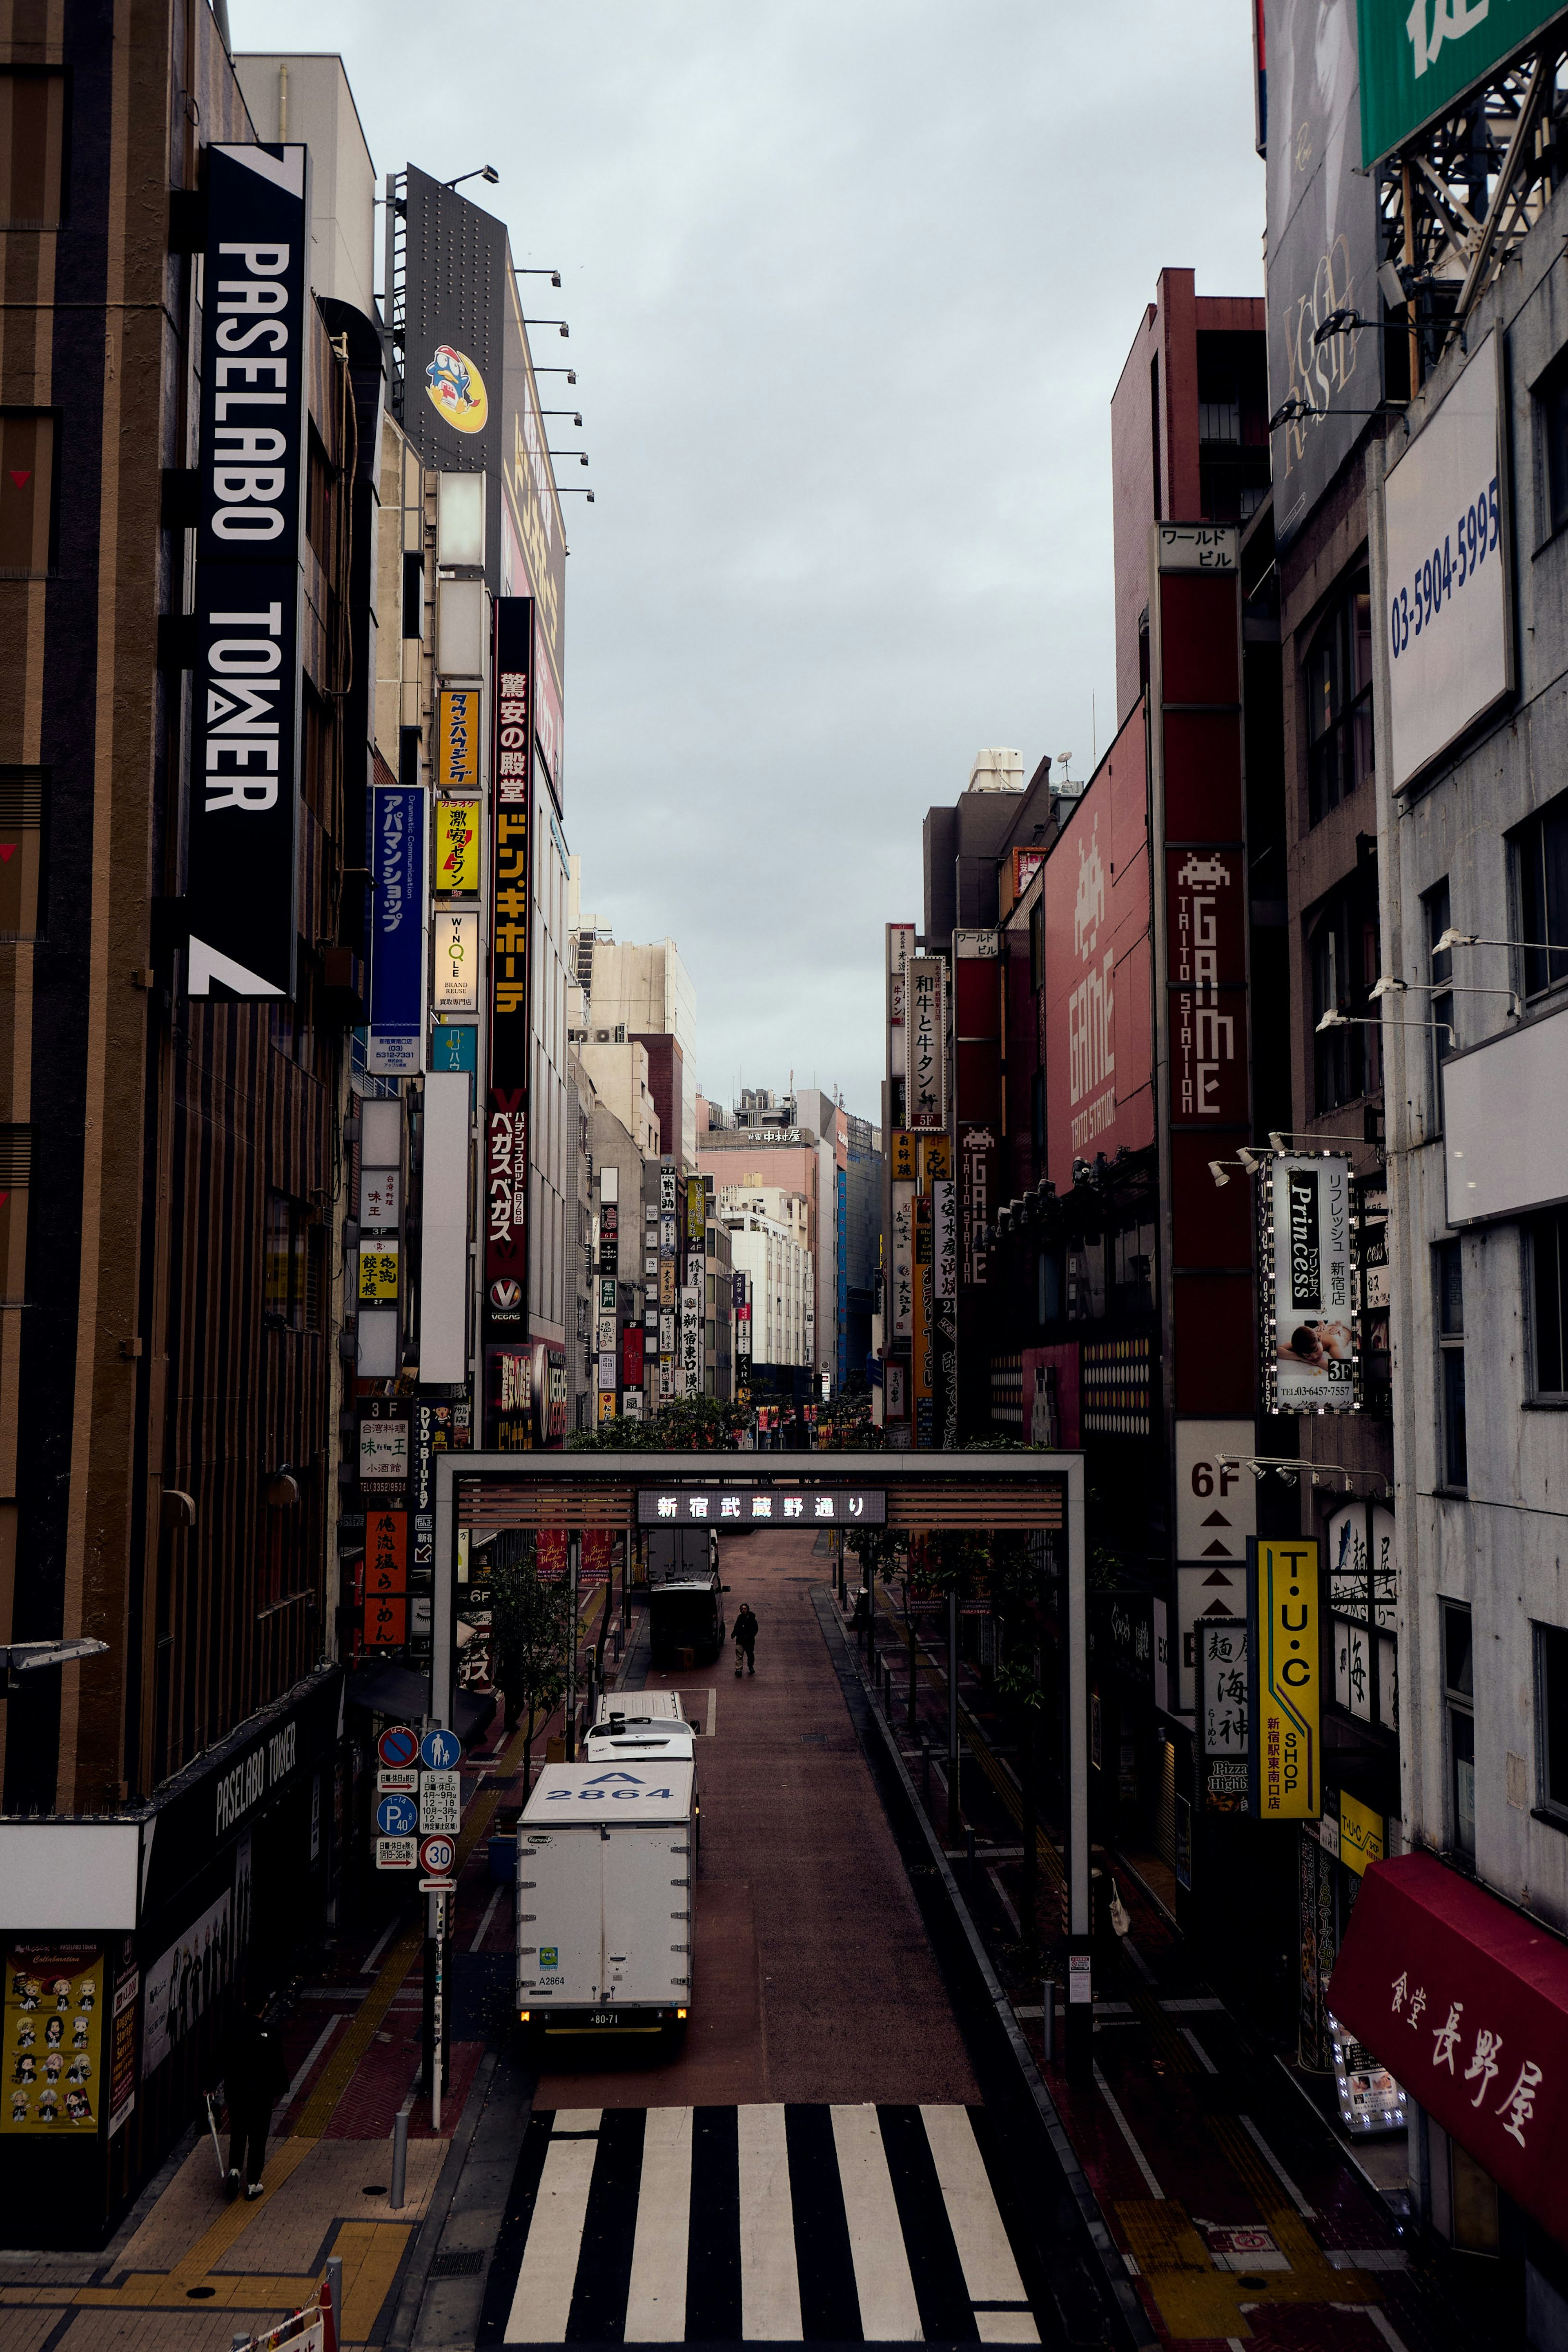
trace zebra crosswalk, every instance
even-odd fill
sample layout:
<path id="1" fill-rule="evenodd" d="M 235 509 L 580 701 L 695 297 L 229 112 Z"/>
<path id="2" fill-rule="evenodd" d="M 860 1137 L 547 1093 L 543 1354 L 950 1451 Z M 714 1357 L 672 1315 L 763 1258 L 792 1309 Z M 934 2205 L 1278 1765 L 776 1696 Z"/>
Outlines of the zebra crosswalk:
<path id="1" fill-rule="evenodd" d="M 984 2112 L 956 2105 L 758 2105 L 535 2112 L 528 2127 L 488 2281 L 479 2346 L 579 2344 L 942 2342 L 1039 2344 L 1040 2327 L 987 2162 Z"/>

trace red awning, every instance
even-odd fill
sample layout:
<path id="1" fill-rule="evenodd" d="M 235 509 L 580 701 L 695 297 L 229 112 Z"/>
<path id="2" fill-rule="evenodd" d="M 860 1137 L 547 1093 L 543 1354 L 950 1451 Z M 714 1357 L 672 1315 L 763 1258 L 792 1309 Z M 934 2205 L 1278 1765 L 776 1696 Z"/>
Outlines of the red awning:
<path id="1" fill-rule="evenodd" d="M 1366 1872 L 1328 1991 L 1333 2011 L 1513 2199 L 1557 2240 L 1568 2236 L 1568 1943 L 1427 1853 L 1416 1853 L 1372 1865 Z"/>

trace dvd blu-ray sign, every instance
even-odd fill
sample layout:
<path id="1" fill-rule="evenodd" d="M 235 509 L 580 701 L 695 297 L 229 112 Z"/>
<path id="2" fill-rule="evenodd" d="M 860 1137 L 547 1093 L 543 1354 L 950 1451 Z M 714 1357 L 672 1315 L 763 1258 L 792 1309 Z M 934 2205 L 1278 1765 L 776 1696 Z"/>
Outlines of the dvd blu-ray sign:
<path id="1" fill-rule="evenodd" d="M 304 456 L 307 409 L 308 200 L 306 147 L 249 144 L 209 147 L 199 446 L 200 501 L 195 591 L 195 667 L 187 859 L 188 994 L 241 999 L 292 997 L 295 988 Z"/>

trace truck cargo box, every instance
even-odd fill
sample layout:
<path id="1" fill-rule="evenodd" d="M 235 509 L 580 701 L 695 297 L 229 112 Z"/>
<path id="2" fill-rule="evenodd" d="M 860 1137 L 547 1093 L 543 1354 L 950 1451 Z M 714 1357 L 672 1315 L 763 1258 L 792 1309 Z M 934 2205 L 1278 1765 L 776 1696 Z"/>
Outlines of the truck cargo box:
<path id="1" fill-rule="evenodd" d="M 656 2032 L 685 2023 L 693 1995 L 692 1889 L 695 1876 L 695 1775 L 690 1762 L 663 1758 L 644 1763 L 602 1760 L 546 1767 L 518 1824 L 517 1909 L 517 1999 L 521 2018 L 549 2032 Z"/>

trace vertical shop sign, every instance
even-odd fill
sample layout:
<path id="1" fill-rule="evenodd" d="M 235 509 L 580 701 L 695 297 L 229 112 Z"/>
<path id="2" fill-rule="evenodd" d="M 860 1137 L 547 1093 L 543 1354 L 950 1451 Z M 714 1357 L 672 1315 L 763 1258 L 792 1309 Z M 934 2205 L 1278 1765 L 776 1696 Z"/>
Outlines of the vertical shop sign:
<path id="1" fill-rule="evenodd" d="M 959 1250 L 957 1202 L 957 1187 L 950 1181 L 938 1181 L 931 1185 L 933 1237 L 934 1299 L 938 1302 L 950 1302 L 957 1298 Z"/>
<path id="2" fill-rule="evenodd" d="M 136 2060 L 136 2029 L 141 1973 L 132 1958 L 124 1958 L 116 1974 L 110 2031 L 110 2045 L 108 2065 L 109 2085 L 109 2136 L 111 2139 L 128 2119 L 135 2105 Z"/>
<path id="3" fill-rule="evenodd" d="M 434 888 L 437 898 L 477 896 L 479 886 L 479 829 L 480 803 L 476 799 L 438 800 L 434 805 L 435 857 L 434 862 Z"/>
<path id="4" fill-rule="evenodd" d="M 487 1341 L 518 1337 L 524 1328 L 528 1148 L 528 1087 L 529 1055 L 528 967 L 530 891 L 529 820 L 530 760 L 527 720 L 533 623 L 531 601 L 501 597 L 495 603 L 494 731 L 492 760 L 492 868 L 489 1053 L 486 1139 L 485 1331 Z"/>
<path id="5" fill-rule="evenodd" d="M 959 1129 L 961 1203 L 961 1283 L 966 1286 L 982 1286 L 988 1280 L 988 1259 L 982 1237 L 989 1226 L 995 1178 L 996 1138 L 989 1127 L 965 1125 Z"/>
<path id="6" fill-rule="evenodd" d="M 425 927 L 424 818 L 425 796 L 420 790 L 378 785 L 371 793 L 371 873 L 367 1068 L 376 1075 L 406 1075 L 423 1068 Z"/>
<path id="7" fill-rule="evenodd" d="M 194 628 L 196 645 L 185 900 L 190 925 L 186 986 L 191 996 L 292 997 L 295 990 L 304 465 L 309 320 L 307 276 L 309 217 L 306 147 L 246 144 L 208 147 Z"/>
<path id="8" fill-rule="evenodd" d="M 435 917 L 434 989 L 434 1009 L 437 1015 L 476 1013 L 478 1009 L 478 909 L 442 907 Z"/>
<path id="9" fill-rule="evenodd" d="M 437 702 L 437 783 L 442 792 L 458 791 L 477 786 L 480 780 L 480 690 L 475 687 L 441 688 Z"/>
<path id="10" fill-rule="evenodd" d="M 1263 1358 L 1267 1409 L 1285 1413 L 1356 1409 L 1356 1367 L 1352 1287 L 1350 1164 L 1343 1156 L 1285 1155 L 1273 1159 L 1261 1192 L 1264 1280 L 1260 1286 L 1264 1315 Z"/>
<path id="11" fill-rule="evenodd" d="M 1250 1809 L 1261 1820 L 1316 1821 L 1322 1811 L 1321 1700 L 1322 1670 L 1318 1542 L 1314 1539 L 1250 1538 L 1248 1544 L 1248 1635 Z"/>
<path id="12" fill-rule="evenodd" d="M 912 957 L 905 965 L 908 983 L 905 1041 L 907 1066 L 905 1101 L 907 1128 L 925 1131 L 944 1129 L 946 1122 L 946 965 L 941 959 Z"/>
<path id="13" fill-rule="evenodd" d="M 928 1449 L 934 1443 L 935 1419 L 935 1373 L 932 1321 L 933 1244 L 930 1201 L 917 1194 L 913 1202 L 914 1224 L 912 1370 L 915 1444 Z"/>

